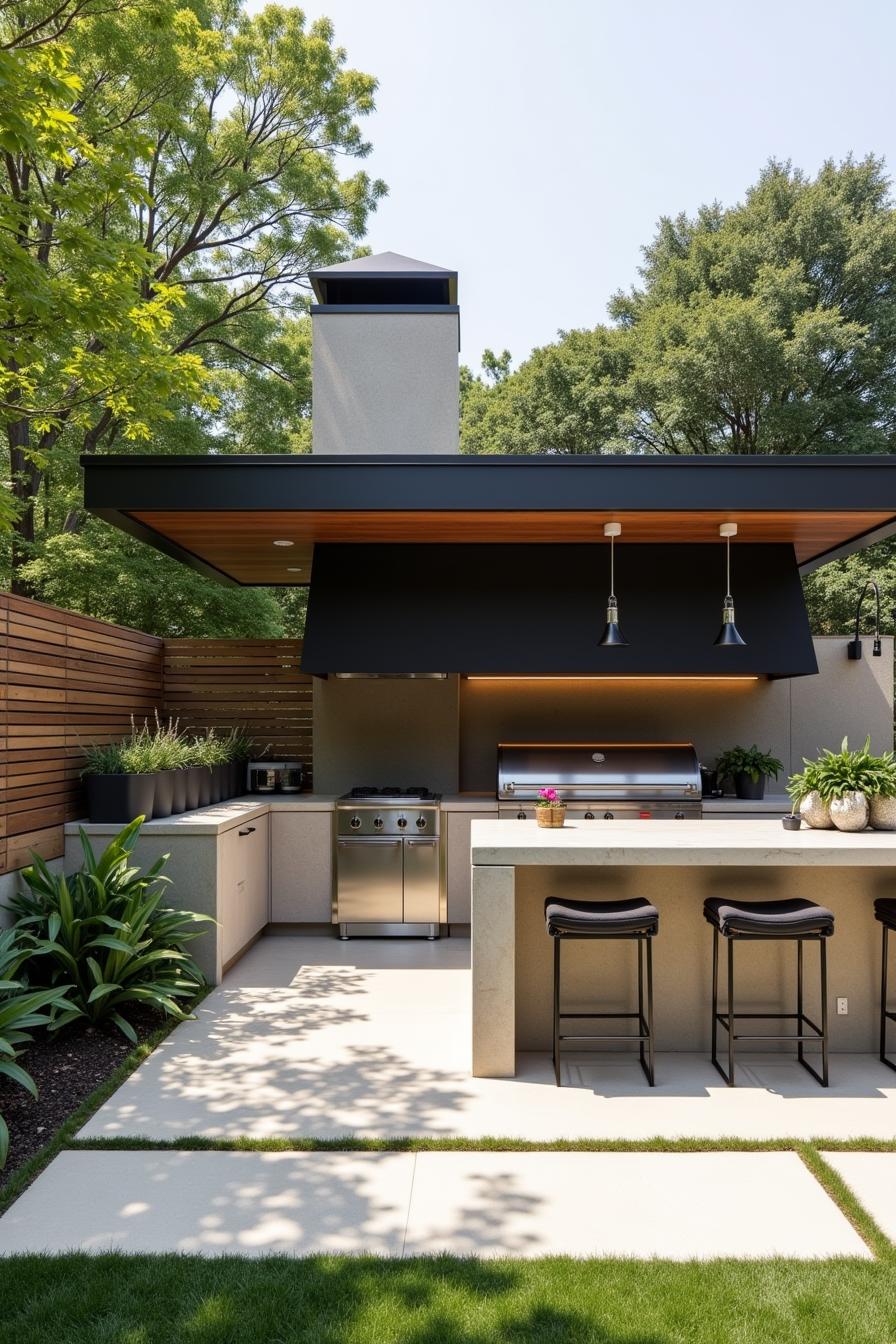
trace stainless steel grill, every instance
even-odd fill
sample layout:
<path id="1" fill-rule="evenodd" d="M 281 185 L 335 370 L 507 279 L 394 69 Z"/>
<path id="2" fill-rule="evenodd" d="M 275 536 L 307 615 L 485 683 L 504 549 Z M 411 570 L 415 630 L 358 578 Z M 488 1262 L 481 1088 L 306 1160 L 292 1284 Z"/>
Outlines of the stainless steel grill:
<path id="1" fill-rule="evenodd" d="M 497 788 L 500 816 L 532 817 L 540 789 L 552 786 L 571 812 L 592 819 L 671 817 L 694 818 L 702 817 L 701 784 L 698 760 L 692 743 L 637 744 L 625 743 L 596 744 L 592 743 L 559 744 L 499 743 Z"/>

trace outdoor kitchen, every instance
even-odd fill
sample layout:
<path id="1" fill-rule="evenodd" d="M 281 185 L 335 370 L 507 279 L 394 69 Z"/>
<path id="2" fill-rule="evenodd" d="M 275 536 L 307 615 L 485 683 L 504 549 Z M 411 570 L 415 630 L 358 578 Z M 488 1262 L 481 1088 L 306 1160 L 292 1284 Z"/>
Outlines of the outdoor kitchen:
<path id="1" fill-rule="evenodd" d="M 244 797 L 146 822 L 138 851 L 146 862 L 170 852 L 169 875 L 218 926 L 198 942 L 197 960 L 214 983 L 262 936 L 300 932 L 341 939 L 473 939 L 473 1073 L 512 1075 L 516 1050 L 560 1051 L 557 1025 L 551 1038 L 550 950 L 560 942 L 545 932 L 545 901 L 648 901 L 663 929 L 639 930 L 638 962 L 602 951 L 599 998 L 605 1007 L 639 998 L 636 1043 L 643 1050 L 706 1050 L 709 1037 L 709 935 L 700 912 L 712 895 L 828 900 L 835 916 L 830 993 L 847 1005 L 823 1031 L 824 1050 L 872 1049 L 877 1029 L 874 895 L 884 893 L 892 839 L 882 830 L 787 833 L 788 781 L 822 750 L 847 742 L 883 754 L 893 745 L 893 643 L 858 593 L 857 631 L 876 623 L 864 657 L 853 640 L 811 636 L 800 575 L 890 533 L 896 518 L 896 469 L 889 458 L 462 457 L 457 448 L 457 273 L 386 252 L 314 274 L 314 450 L 307 457 L 85 458 L 86 506 L 115 526 L 228 584 L 303 583 L 309 590 L 301 669 L 313 677 L 313 791 L 303 790 L 290 762 L 253 763 Z M 781 1012 L 791 989 L 780 946 L 746 950 L 750 997 Z M 594 943 L 570 949 L 563 996 L 594 1000 Z M 557 802 L 557 829 L 535 822 L 546 794 Z M 657 1023 L 643 1005 L 644 954 Z M 68 862 L 77 859 L 76 827 L 68 826 Z M 113 823 L 89 824 L 87 833 L 112 836 Z"/>

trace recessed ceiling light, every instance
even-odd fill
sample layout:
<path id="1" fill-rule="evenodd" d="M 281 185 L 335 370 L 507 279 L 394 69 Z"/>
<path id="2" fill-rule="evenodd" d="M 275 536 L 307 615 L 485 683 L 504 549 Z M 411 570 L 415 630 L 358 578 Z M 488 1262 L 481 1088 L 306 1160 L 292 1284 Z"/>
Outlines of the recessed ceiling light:
<path id="1" fill-rule="evenodd" d="M 302 567 L 291 566 L 293 567 L 287 567 L 287 572 L 291 572 L 295 573 L 302 572 Z"/>
<path id="2" fill-rule="evenodd" d="M 279 540 L 274 540 L 273 543 L 274 546 L 283 547 L 291 547 L 295 544 L 292 540 L 281 539 Z"/>

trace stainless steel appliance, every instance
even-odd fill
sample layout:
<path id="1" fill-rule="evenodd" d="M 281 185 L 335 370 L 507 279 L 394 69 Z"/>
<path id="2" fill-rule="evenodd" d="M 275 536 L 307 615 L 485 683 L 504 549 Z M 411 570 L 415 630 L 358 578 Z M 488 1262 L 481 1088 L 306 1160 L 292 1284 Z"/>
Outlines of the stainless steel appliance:
<path id="1" fill-rule="evenodd" d="M 301 791 L 304 774 L 304 768 L 301 762 L 291 761 L 274 762 L 268 761 L 250 761 L 247 766 L 249 791 L 255 793 L 296 793 Z"/>
<path id="2" fill-rule="evenodd" d="M 510 743 L 498 745 L 498 781 L 499 817 L 533 818 L 534 804 L 542 788 L 553 787 L 566 803 L 569 814 L 588 820 L 646 818 L 701 818 L 702 812 L 700 767 L 692 744 L 646 744 L 613 743 L 546 744 Z"/>
<path id="3" fill-rule="evenodd" d="M 447 922 L 443 858 L 440 837 L 440 796 L 424 788 L 380 788 L 361 786 L 338 799 L 335 808 L 335 880 L 333 916 L 342 940 L 352 936 L 424 936 L 430 939 L 438 938 L 441 925 Z"/>

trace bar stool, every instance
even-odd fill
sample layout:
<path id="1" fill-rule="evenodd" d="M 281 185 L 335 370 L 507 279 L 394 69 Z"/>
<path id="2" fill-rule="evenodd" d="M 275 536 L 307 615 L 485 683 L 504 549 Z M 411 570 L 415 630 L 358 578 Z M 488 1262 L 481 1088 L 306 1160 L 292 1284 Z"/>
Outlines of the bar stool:
<path id="1" fill-rule="evenodd" d="M 641 1066 L 650 1086 L 654 1086 L 654 1065 L 652 939 L 658 931 L 658 911 L 654 906 L 639 898 L 604 902 L 555 900 L 548 898 L 545 902 L 545 916 L 548 935 L 554 940 L 553 999 L 553 1057 L 556 1085 L 560 1087 L 560 1047 L 562 1041 L 638 1041 Z M 638 948 L 638 1012 L 563 1013 L 560 1006 L 560 947 L 562 940 L 627 939 L 636 941 Z M 560 1035 L 561 1018 L 572 1020 L 635 1019 L 639 1027 L 638 1035 Z M 646 976 L 644 965 L 644 948 L 646 948 Z"/>
<path id="2" fill-rule="evenodd" d="M 830 910 L 804 899 L 738 902 L 721 898 L 709 898 L 704 903 L 704 917 L 713 927 L 712 1007 L 712 1062 L 729 1086 L 735 1086 L 735 1043 L 740 1040 L 759 1041 L 797 1041 L 797 1059 L 822 1086 L 828 1087 L 828 1033 L 826 940 L 834 932 L 834 917 Z M 783 941 L 795 941 L 797 945 L 797 1013 L 735 1013 L 734 1008 L 734 942 L 739 941 Z M 821 1027 L 810 1020 L 803 1011 L 803 946 L 804 942 L 818 942 L 820 952 Z M 747 1035 L 734 1031 L 738 1019 L 797 1021 L 797 1034 L 787 1036 Z M 720 936 L 727 940 L 727 1014 L 718 1012 L 718 969 Z M 805 1060 L 803 1051 L 804 1041 L 820 1041 L 822 1057 L 821 1075 Z M 717 1025 L 724 1027 L 728 1034 L 728 1071 L 722 1068 L 717 1055 Z M 804 1027 L 810 1028 L 812 1034 L 805 1034 Z"/>
<path id="3" fill-rule="evenodd" d="M 896 1010 L 887 1010 L 888 936 L 891 930 L 896 931 L 896 898 L 877 898 L 874 903 L 875 918 L 882 924 L 882 958 L 880 1012 L 880 1060 L 896 1071 L 896 1062 L 886 1057 L 887 1021 L 896 1021 Z"/>

